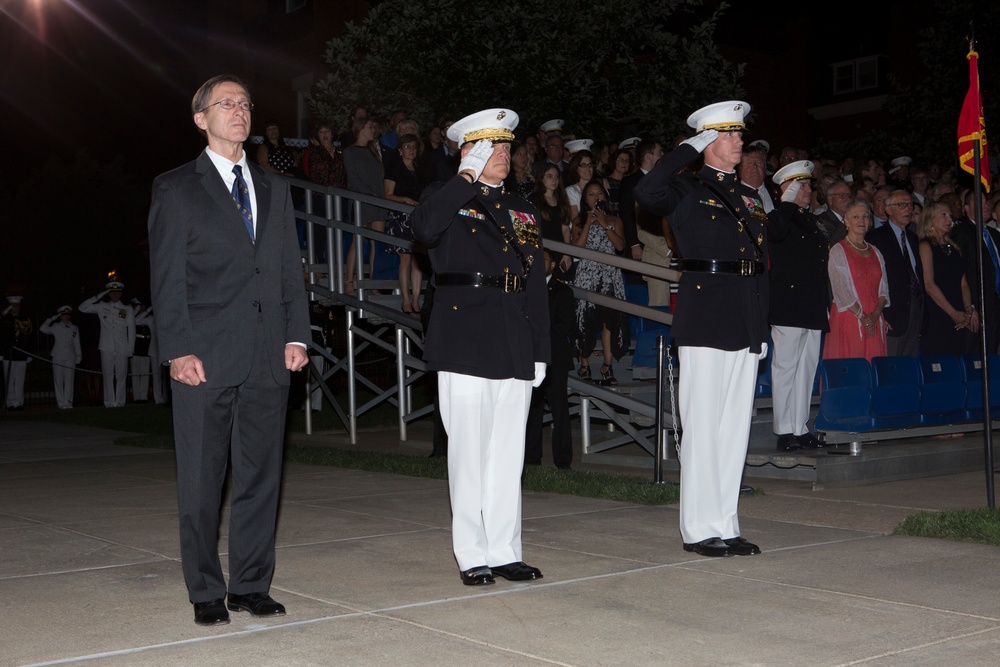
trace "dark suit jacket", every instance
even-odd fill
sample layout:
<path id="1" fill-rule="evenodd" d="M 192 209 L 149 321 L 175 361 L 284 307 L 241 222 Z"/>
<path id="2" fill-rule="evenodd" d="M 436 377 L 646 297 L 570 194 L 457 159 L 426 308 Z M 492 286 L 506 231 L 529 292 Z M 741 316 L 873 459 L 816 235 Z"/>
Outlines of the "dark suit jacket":
<path id="1" fill-rule="evenodd" d="M 783 326 L 825 331 L 829 331 L 828 310 L 830 302 L 829 279 L 827 265 L 829 247 L 812 214 L 790 202 L 779 202 L 777 208 L 769 214 L 768 242 L 770 259 L 770 302 L 769 323 L 773 326 Z"/>
<path id="2" fill-rule="evenodd" d="M 288 184 L 252 163 L 248 164 L 256 195 L 256 243 L 252 242 L 229 191 L 207 154 L 203 152 L 197 159 L 155 178 L 148 224 L 153 308 L 156 312 L 155 324 L 161 362 L 194 353 L 203 361 L 208 387 L 235 387 L 249 376 L 257 331 L 262 331 L 272 376 L 278 384 L 289 385 L 289 372 L 285 367 L 284 351 L 286 343 L 311 340 L 299 249 Z M 256 327 L 259 317 L 263 327 Z"/>
<path id="3" fill-rule="evenodd" d="M 830 248 L 831 247 L 846 238 L 846 225 L 831 211 L 827 209 L 821 213 L 813 216 L 824 232 Z"/>
<path id="4" fill-rule="evenodd" d="M 636 205 L 634 191 L 637 184 L 644 175 L 641 169 L 637 169 L 622 179 L 619 189 L 619 214 L 622 220 L 624 233 L 626 251 L 639 243 L 637 234 Z"/>
<path id="5" fill-rule="evenodd" d="M 910 286 L 910 270 L 903 256 L 893 223 L 887 223 L 881 227 L 870 230 L 866 236 L 866 240 L 877 248 L 882 254 L 886 269 L 890 304 L 884 311 L 885 318 L 891 328 L 889 335 L 900 336 L 905 333 L 908 327 L 912 297 Z M 923 293 L 923 275 L 922 264 L 918 249 L 918 240 L 910 224 L 905 231 L 909 250 L 913 257 L 916 265 L 915 272 L 920 285 L 920 293 Z"/>
<path id="6" fill-rule="evenodd" d="M 550 312 L 552 351 L 551 365 L 547 374 L 567 373 L 574 367 L 575 347 L 574 342 L 577 335 L 576 308 L 576 299 L 571 288 L 558 279 L 553 277 L 548 280 L 548 296 Z"/>

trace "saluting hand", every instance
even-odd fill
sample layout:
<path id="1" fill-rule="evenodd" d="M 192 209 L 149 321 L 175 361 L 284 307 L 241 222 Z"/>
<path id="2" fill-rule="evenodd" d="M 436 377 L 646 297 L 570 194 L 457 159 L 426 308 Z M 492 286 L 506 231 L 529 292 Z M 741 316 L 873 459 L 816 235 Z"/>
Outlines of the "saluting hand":
<path id="1" fill-rule="evenodd" d="M 717 130 L 711 129 L 702 132 L 680 143 L 688 144 L 695 148 L 700 153 L 704 151 L 708 146 L 716 140 L 719 134 Z"/>
<path id="2" fill-rule="evenodd" d="M 473 147 L 462 159 L 459 166 L 458 172 L 471 171 L 474 175 L 473 181 L 478 180 L 487 163 L 494 151 L 493 144 L 487 139 L 483 139 L 476 143 Z"/>

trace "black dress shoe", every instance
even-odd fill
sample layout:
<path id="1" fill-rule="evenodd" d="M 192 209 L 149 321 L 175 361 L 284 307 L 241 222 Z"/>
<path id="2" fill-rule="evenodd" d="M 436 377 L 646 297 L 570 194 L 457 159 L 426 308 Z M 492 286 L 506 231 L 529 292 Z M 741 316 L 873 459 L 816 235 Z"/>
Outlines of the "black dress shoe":
<path id="1" fill-rule="evenodd" d="M 797 451 L 800 447 L 797 438 L 792 434 L 782 434 L 778 436 L 776 451 L 783 452 Z"/>
<path id="2" fill-rule="evenodd" d="M 535 580 L 543 578 L 543 576 L 539 569 L 528 565 L 519 561 L 500 566 L 495 566 L 491 567 L 492 573 L 511 581 L 518 581 Z"/>
<path id="3" fill-rule="evenodd" d="M 722 541 L 729 547 L 730 554 L 737 556 L 743 556 L 756 555 L 761 553 L 760 548 L 755 544 L 751 543 L 739 536 Z"/>
<path id="4" fill-rule="evenodd" d="M 685 551 L 694 552 L 707 557 L 727 557 L 732 555 L 729 546 L 721 538 L 715 537 L 695 543 L 684 543 L 683 548 Z"/>
<path id="5" fill-rule="evenodd" d="M 231 593 L 228 594 L 228 608 L 232 611 L 248 611 L 253 616 L 257 617 L 280 616 L 285 615 L 286 611 L 284 606 L 274 600 L 266 593 L 257 592 L 244 595 L 240 595 Z"/>
<path id="6" fill-rule="evenodd" d="M 438 451 L 436 450 L 431 452 L 428 458 L 433 458 L 446 457 L 447 453 L 442 451 Z"/>
<path id="7" fill-rule="evenodd" d="M 490 568 L 484 565 L 475 567 L 461 572 L 461 578 L 464 585 L 471 586 L 491 585 L 496 583 Z"/>
<path id="8" fill-rule="evenodd" d="M 817 449 L 825 447 L 825 443 L 814 435 L 812 432 L 806 432 L 804 435 L 795 436 L 799 446 L 804 449 Z"/>
<path id="9" fill-rule="evenodd" d="M 195 624 L 206 626 L 225 624 L 230 623 L 230 617 L 222 598 L 206 602 L 198 603 L 194 603 Z"/>

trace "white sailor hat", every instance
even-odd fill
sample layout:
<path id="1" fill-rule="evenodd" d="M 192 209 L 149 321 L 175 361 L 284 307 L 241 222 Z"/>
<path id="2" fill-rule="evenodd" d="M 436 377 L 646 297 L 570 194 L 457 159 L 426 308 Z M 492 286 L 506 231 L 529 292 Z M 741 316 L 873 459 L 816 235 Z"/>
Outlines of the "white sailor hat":
<path id="1" fill-rule="evenodd" d="M 758 139 L 750 143 L 749 146 L 751 148 L 758 147 L 758 146 L 762 149 L 765 154 L 770 154 L 770 145 L 767 141 L 762 139 Z"/>
<path id="2" fill-rule="evenodd" d="M 564 147 L 571 154 L 585 150 L 590 150 L 594 142 L 592 139 L 578 139 L 566 143 Z"/>
<path id="3" fill-rule="evenodd" d="M 64 306 L 59 307 L 56 312 L 61 315 L 62 314 L 71 314 L 73 309 L 69 306 L 68 305 L 64 305 Z"/>
<path id="4" fill-rule="evenodd" d="M 120 291 L 124 289 L 124 284 L 118 281 L 113 281 L 106 283 L 105 288 L 110 291 Z"/>
<path id="5" fill-rule="evenodd" d="M 912 158 L 908 156 L 903 156 L 895 158 L 891 162 L 892 167 L 910 166 L 912 163 Z"/>
<path id="6" fill-rule="evenodd" d="M 548 121 L 547 121 L 540 126 L 539 130 L 543 132 L 552 132 L 556 131 L 561 132 L 564 126 L 564 120 L 560 119 L 553 119 Z"/>
<path id="7" fill-rule="evenodd" d="M 477 142 L 484 139 L 494 142 L 511 142 L 515 139 L 514 132 L 520 118 L 517 113 L 508 109 L 496 108 L 481 111 L 465 117 L 451 125 L 447 132 L 447 138 L 461 145 L 470 142 Z"/>
<path id="8" fill-rule="evenodd" d="M 747 102 L 732 100 L 712 104 L 697 110 L 688 117 L 687 124 L 698 132 L 715 129 L 722 132 L 746 129 L 744 120 L 752 108 Z"/>
<path id="9" fill-rule="evenodd" d="M 626 139 L 620 142 L 618 146 L 619 149 L 624 150 L 630 148 L 636 148 L 641 141 L 640 137 L 635 136 Z"/>
<path id="10" fill-rule="evenodd" d="M 813 178 L 814 162 L 807 160 L 801 160 L 789 164 L 776 171 L 773 177 L 774 182 L 780 185 L 788 181 L 809 179 Z"/>
<path id="11" fill-rule="evenodd" d="M 12 305 L 21 303 L 23 298 L 22 296 L 7 296 L 6 299 L 8 303 Z"/>

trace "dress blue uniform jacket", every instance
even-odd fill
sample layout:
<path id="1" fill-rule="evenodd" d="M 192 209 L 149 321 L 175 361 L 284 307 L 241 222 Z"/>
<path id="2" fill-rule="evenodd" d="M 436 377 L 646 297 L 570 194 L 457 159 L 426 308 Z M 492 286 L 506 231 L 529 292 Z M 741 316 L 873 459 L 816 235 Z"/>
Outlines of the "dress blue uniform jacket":
<path id="1" fill-rule="evenodd" d="M 828 268 L 829 246 L 813 215 L 793 202 L 780 202 L 769 215 L 768 237 L 770 262 L 770 301 L 769 324 L 773 326 L 793 327 L 822 331 L 829 331 L 829 314 L 830 294 Z"/>
<path id="2" fill-rule="evenodd" d="M 551 355 L 549 308 L 537 210 L 520 196 L 478 182 L 471 184 L 462 176 L 456 175 L 436 189 L 433 185 L 425 191 L 423 201 L 412 213 L 411 221 L 415 238 L 427 247 L 434 273 L 479 273 L 489 276 L 500 276 L 506 272 L 521 275 L 524 270 L 517 256 L 482 210 L 485 203 L 496 219 L 515 239 L 523 254 L 534 258 L 525 290 L 508 294 L 495 287 L 436 286 L 423 357 L 429 370 L 451 372 L 491 379 L 509 379 L 534 380 L 534 362 L 549 363 Z"/>
<path id="3" fill-rule="evenodd" d="M 705 166 L 698 172 L 702 178 L 709 181 L 728 198 L 749 226 L 750 232 L 761 248 L 761 255 L 757 258 L 753 244 L 734 216 L 714 194 L 690 172 L 681 169 L 698 158 L 697 150 L 686 144 L 682 144 L 668 154 L 636 185 L 635 194 L 637 203 L 651 212 L 669 219 L 682 258 L 708 260 L 758 260 L 767 265 L 766 215 L 758 193 L 741 183 L 735 173 L 727 173 Z M 767 341 L 769 332 L 767 319 L 769 296 L 767 272 L 753 277 L 685 271 L 681 276 L 672 328 L 672 336 L 678 345 L 707 347 L 730 351 L 748 348 L 756 354 Z"/>

